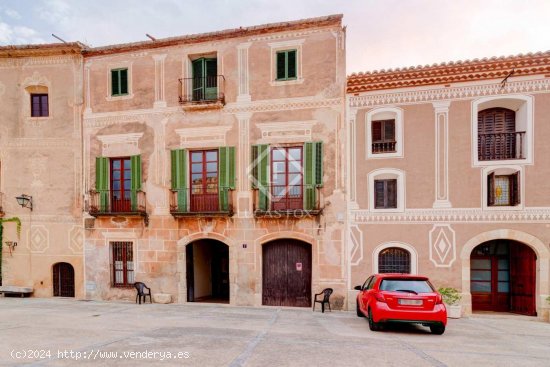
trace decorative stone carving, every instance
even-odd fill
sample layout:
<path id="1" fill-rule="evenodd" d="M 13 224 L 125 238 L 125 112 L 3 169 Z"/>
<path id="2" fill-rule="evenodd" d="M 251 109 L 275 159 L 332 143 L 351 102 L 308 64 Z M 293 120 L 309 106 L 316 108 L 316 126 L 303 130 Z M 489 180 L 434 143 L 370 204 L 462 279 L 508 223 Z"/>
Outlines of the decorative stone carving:
<path id="1" fill-rule="evenodd" d="M 430 246 L 429 251 L 430 259 L 436 267 L 450 267 L 456 259 L 456 250 L 455 231 L 447 224 L 435 224 L 429 235 L 429 240 Z"/>
<path id="2" fill-rule="evenodd" d="M 353 224 L 350 228 L 350 266 L 357 266 L 363 259 L 363 234 L 359 227 Z"/>
<path id="3" fill-rule="evenodd" d="M 180 148 L 186 148 L 217 147 L 226 145 L 226 138 L 227 132 L 233 127 L 229 126 L 214 126 L 212 127 L 189 128 L 177 129 L 175 131 L 180 137 Z"/>
<path id="4" fill-rule="evenodd" d="M 114 157 L 121 156 L 136 155 L 140 154 L 140 150 L 138 146 L 138 141 L 143 135 L 143 133 L 129 133 L 127 134 L 123 134 L 105 135 L 97 136 L 98 140 L 102 141 L 102 155 L 106 157 Z"/>
<path id="5" fill-rule="evenodd" d="M 286 122 L 275 122 L 259 123 L 255 126 L 261 130 L 261 139 L 259 139 L 258 143 L 264 143 L 269 144 L 282 142 L 289 143 L 311 141 L 312 137 L 312 129 L 316 122 L 317 121 L 290 121 Z"/>
<path id="6" fill-rule="evenodd" d="M 82 253 L 83 247 L 83 243 L 84 231 L 82 227 L 81 226 L 77 226 L 75 225 L 69 230 L 68 235 L 68 246 L 73 252 L 74 253 Z"/>
<path id="7" fill-rule="evenodd" d="M 29 231 L 29 244 L 31 252 L 37 252 L 42 253 L 46 251 L 49 247 L 49 230 L 43 225 L 32 225 Z"/>
<path id="8" fill-rule="evenodd" d="M 48 166 L 48 157 L 39 153 L 35 153 L 30 159 L 30 166 L 32 177 L 31 187 L 36 188 L 43 188 L 44 184 L 41 179 Z"/>

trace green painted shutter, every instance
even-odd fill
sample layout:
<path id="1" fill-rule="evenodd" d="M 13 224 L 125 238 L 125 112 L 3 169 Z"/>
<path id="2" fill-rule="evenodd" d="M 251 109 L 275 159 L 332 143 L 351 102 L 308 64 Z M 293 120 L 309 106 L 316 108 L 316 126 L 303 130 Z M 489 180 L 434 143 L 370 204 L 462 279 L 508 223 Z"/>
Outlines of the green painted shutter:
<path id="1" fill-rule="evenodd" d="M 252 187 L 258 189 L 259 200 L 257 209 L 263 211 L 267 211 L 268 207 L 269 189 L 269 150 L 270 152 L 269 145 L 265 144 L 261 144 L 252 146 L 252 181 Z"/>
<path id="2" fill-rule="evenodd" d="M 297 77 L 297 65 L 296 54 L 296 50 L 292 50 L 287 52 L 287 78 L 289 79 L 293 79 Z"/>
<path id="3" fill-rule="evenodd" d="M 177 211 L 183 212 L 187 212 L 187 150 L 183 149 L 177 149 L 171 151 L 171 184 L 172 190 L 176 191 L 177 199 Z"/>
<path id="4" fill-rule="evenodd" d="M 111 80 L 112 94 L 113 96 L 116 95 L 120 94 L 119 83 L 119 75 L 118 70 L 111 70 Z"/>
<path id="5" fill-rule="evenodd" d="M 141 155 L 130 156 L 131 166 L 131 205 L 132 211 L 136 211 L 138 208 L 138 193 L 141 189 L 142 180 L 141 167 Z"/>
<path id="6" fill-rule="evenodd" d="M 322 156 L 323 156 L 323 142 L 307 142 L 304 146 L 304 189 L 304 208 L 307 210 L 311 210 L 316 209 L 317 197 L 317 188 L 322 186 L 323 172 Z"/>
<path id="7" fill-rule="evenodd" d="M 235 147 L 219 147 L 219 154 L 218 180 L 219 188 L 219 206 L 221 211 L 229 211 L 229 197 L 230 193 L 229 190 L 235 190 Z"/>
<path id="8" fill-rule="evenodd" d="M 123 70 L 119 70 L 120 76 L 120 94 L 127 94 L 128 92 L 128 69 L 121 69 Z"/>
<path id="9" fill-rule="evenodd" d="M 284 52 L 277 52 L 276 55 L 276 69 L 277 67 L 276 74 L 276 79 L 284 80 L 286 77 L 286 53 Z"/>
<path id="10" fill-rule="evenodd" d="M 99 208 L 100 212 L 104 212 L 108 211 L 109 185 L 109 159 L 105 157 L 96 157 L 96 190 L 99 194 Z"/>

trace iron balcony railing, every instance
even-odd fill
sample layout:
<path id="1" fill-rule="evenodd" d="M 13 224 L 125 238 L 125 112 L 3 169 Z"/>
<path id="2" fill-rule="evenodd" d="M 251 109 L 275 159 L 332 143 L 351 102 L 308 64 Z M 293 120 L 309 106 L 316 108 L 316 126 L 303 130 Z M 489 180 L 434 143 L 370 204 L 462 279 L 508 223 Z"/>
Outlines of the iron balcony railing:
<path id="1" fill-rule="evenodd" d="M 170 203 L 170 211 L 173 216 L 231 216 L 233 213 L 233 190 L 228 187 L 220 187 L 208 188 L 201 187 L 197 188 L 192 188 L 171 190 Z"/>
<path id="2" fill-rule="evenodd" d="M 146 215 L 146 197 L 145 192 L 132 190 L 121 191 L 101 190 L 91 190 L 89 194 L 90 198 L 88 211 L 92 216 L 111 215 Z"/>
<path id="3" fill-rule="evenodd" d="M 385 142 L 373 142 L 372 145 L 372 150 L 373 154 L 382 153 L 387 153 L 396 152 L 396 141 L 387 141 Z"/>
<path id="4" fill-rule="evenodd" d="M 213 103 L 218 102 L 224 105 L 225 101 L 225 97 L 224 93 L 225 89 L 225 79 L 223 75 L 218 75 L 215 76 L 184 78 L 179 79 L 180 85 L 180 93 L 179 100 L 181 104 L 194 104 Z"/>
<path id="5" fill-rule="evenodd" d="M 525 159 L 523 148 L 525 134 L 524 130 L 519 132 L 497 133 L 480 133 L 478 136 L 478 152 L 479 160 L 483 161 L 492 160 Z"/>
<path id="6" fill-rule="evenodd" d="M 290 216 L 299 216 L 316 215 L 321 212 L 321 189 L 315 185 L 268 185 L 259 187 L 254 191 L 253 204 L 254 215 L 259 216 L 281 215 Z"/>

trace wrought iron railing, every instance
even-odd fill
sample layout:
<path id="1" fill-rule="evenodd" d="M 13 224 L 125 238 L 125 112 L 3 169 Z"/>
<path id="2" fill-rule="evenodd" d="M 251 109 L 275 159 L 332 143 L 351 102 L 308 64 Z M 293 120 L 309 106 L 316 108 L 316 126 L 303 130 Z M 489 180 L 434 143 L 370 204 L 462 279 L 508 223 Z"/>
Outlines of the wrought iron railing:
<path id="1" fill-rule="evenodd" d="M 91 190 L 89 194 L 90 199 L 89 202 L 88 211 L 92 216 L 107 215 L 117 215 L 146 214 L 146 196 L 144 191 L 127 190 L 123 192 L 119 191 L 103 190 Z"/>
<path id="2" fill-rule="evenodd" d="M 478 156 L 480 161 L 493 160 L 523 159 L 525 159 L 523 146 L 525 134 L 526 132 L 522 131 L 520 132 L 498 133 L 480 133 L 478 136 Z"/>
<path id="3" fill-rule="evenodd" d="M 387 153 L 396 152 L 396 141 L 387 141 L 385 142 L 373 142 L 372 145 L 372 152 L 373 154 L 382 153 Z"/>
<path id="4" fill-rule="evenodd" d="M 191 104 L 212 103 L 216 102 L 225 103 L 225 97 L 224 93 L 225 87 L 225 79 L 223 75 L 216 75 L 218 76 L 196 77 L 179 79 L 180 85 L 180 93 L 179 100 L 181 104 Z"/>
<path id="5" fill-rule="evenodd" d="M 268 185 L 259 187 L 254 191 L 253 206 L 255 215 L 267 215 L 274 213 L 289 215 L 297 215 L 318 214 L 321 210 L 321 189 L 315 185 Z"/>
<path id="6" fill-rule="evenodd" d="M 172 215 L 177 216 L 208 215 L 233 215 L 233 190 L 228 187 L 220 187 L 208 188 L 201 187 L 199 188 L 189 188 L 185 189 L 171 190 L 170 203 L 170 211 Z"/>

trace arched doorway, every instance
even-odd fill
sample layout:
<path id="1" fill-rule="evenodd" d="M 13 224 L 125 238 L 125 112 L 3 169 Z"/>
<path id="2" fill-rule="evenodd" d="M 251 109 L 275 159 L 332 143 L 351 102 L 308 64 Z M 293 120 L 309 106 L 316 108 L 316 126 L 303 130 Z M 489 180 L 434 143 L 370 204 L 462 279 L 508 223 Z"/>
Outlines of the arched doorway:
<path id="1" fill-rule="evenodd" d="M 74 297 L 75 293 L 74 270 L 71 264 L 64 262 L 53 264 L 53 295 L 57 297 Z"/>
<path id="2" fill-rule="evenodd" d="M 481 244 L 473 249 L 470 259 L 470 287 L 472 298 L 472 311 L 487 311 L 510 312 L 533 316 L 536 316 L 536 254 L 530 247 L 519 242 L 510 240 L 492 240 Z"/>
<path id="3" fill-rule="evenodd" d="M 186 246 L 186 268 L 187 290 L 187 302 L 193 302 L 229 303 L 230 296 L 229 271 L 229 247 L 222 242 L 210 239 L 203 239 L 192 242 Z"/>
<path id="4" fill-rule="evenodd" d="M 262 305 L 280 306 L 311 307 L 311 274 L 312 252 L 310 244 L 298 240 L 290 239 L 282 239 L 269 242 L 263 245 L 262 250 Z"/>

